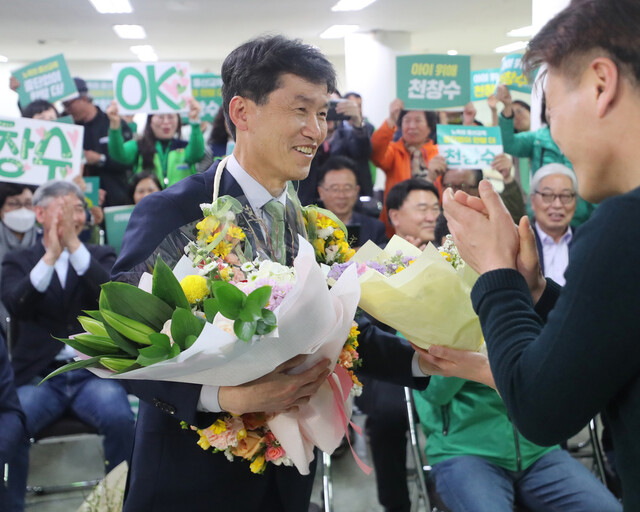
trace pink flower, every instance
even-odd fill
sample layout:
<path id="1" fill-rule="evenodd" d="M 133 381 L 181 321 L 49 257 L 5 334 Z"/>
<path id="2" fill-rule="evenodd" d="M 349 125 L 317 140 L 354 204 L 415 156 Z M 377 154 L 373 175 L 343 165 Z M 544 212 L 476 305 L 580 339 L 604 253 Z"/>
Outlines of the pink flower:
<path id="1" fill-rule="evenodd" d="M 225 431 L 219 434 L 215 434 L 213 428 L 209 428 L 203 431 L 203 433 L 212 447 L 220 450 L 224 450 L 229 446 L 237 447 L 238 441 L 238 434 L 244 427 L 243 420 L 239 417 L 230 417 L 225 419 L 226 427 L 227 427 Z"/>
<path id="2" fill-rule="evenodd" d="M 268 462 L 273 462 L 285 456 L 286 452 L 282 446 L 269 446 L 266 451 L 265 456 L 265 460 Z"/>

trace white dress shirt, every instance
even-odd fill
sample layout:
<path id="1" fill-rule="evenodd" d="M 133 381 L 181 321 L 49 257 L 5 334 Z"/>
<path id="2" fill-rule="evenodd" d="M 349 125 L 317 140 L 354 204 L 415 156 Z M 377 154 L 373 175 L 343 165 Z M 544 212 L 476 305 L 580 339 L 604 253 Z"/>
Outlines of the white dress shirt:
<path id="1" fill-rule="evenodd" d="M 563 287 L 565 283 L 564 274 L 568 265 L 569 259 L 569 247 L 572 237 L 572 231 L 570 226 L 567 231 L 556 244 L 552 236 L 545 233 L 537 224 L 535 226 L 541 242 L 543 252 L 544 272 L 545 276 L 552 279 Z"/>

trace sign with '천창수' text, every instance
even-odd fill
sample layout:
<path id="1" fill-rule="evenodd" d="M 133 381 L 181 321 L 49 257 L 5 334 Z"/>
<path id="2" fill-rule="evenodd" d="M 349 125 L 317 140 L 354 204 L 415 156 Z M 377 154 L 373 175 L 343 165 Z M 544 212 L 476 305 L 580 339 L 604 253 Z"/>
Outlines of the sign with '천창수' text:
<path id="1" fill-rule="evenodd" d="M 500 72 L 500 83 L 505 85 L 512 91 L 518 91 L 526 93 L 531 93 L 531 85 L 527 76 L 524 72 L 522 65 L 522 54 L 513 54 L 503 57 Z"/>
<path id="2" fill-rule="evenodd" d="M 500 127 L 492 127 L 450 125 L 437 125 L 437 141 L 439 154 L 445 157 L 448 168 L 471 168 L 480 169 L 490 166 L 494 158 L 503 152 Z"/>
<path id="3" fill-rule="evenodd" d="M 212 122 L 222 104 L 222 80 L 221 76 L 214 74 L 196 74 L 191 76 L 191 82 L 193 97 L 200 103 L 201 107 L 200 118 L 204 121 Z"/>
<path id="4" fill-rule="evenodd" d="M 35 62 L 11 73 L 21 83 L 17 90 L 19 97 L 19 104 L 24 107 L 35 100 L 42 99 L 51 103 L 69 98 L 77 94 L 77 89 L 68 69 L 66 62 L 62 53 L 43 60 Z"/>
<path id="5" fill-rule="evenodd" d="M 192 96 L 188 62 L 156 62 L 154 63 L 138 63 L 112 64 L 112 68 L 114 88 L 114 97 L 118 104 L 120 114 L 153 113 L 185 112 L 189 110 L 189 100 Z"/>
<path id="6" fill-rule="evenodd" d="M 474 101 L 486 99 L 495 93 L 500 77 L 500 71 L 499 67 L 494 69 L 485 69 L 471 72 L 471 101 Z"/>
<path id="7" fill-rule="evenodd" d="M 83 142 L 84 128 L 78 125 L 21 118 L 10 118 L 0 117 L 0 181 L 9 181 L 34 185 L 39 185 L 53 179 L 62 179 L 69 180 L 80 174 L 83 151 Z"/>
<path id="8" fill-rule="evenodd" d="M 412 110 L 425 110 L 440 109 L 463 106 L 470 101 L 470 56 L 430 55 L 411 55 L 396 57 L 397 85 L 397 97 L 403 101 L 405 109 Z"/>

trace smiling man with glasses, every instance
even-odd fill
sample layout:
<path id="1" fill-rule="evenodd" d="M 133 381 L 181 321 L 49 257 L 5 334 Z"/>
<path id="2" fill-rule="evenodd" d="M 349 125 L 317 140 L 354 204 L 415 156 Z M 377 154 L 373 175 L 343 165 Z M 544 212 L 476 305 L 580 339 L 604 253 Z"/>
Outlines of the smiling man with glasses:
<path id="1" fill-rule="evenodd" d="M 531 185 L 531 203 L 535 218 L 534 228 L 542 272 L 545 277 L 549 277 L 563 286 L 565 282 L 564 274 L 569 260 L 569 248 L 573 235 L 570 225 L 576 210 L 577 183 L 574 173 L 567 167 L 561 164 L 555 163 L 541 167 L 534 176 Z"/>

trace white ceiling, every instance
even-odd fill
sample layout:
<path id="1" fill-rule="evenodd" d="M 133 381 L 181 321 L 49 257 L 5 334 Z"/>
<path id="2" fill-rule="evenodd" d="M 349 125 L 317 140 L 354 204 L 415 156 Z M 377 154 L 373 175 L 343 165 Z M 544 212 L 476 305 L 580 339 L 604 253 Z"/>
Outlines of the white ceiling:
<path id="1" fill-rule="evenodd" d="M 218 62 L 231 50 L 243 41 L 263 33 L 280 33 L 319 46 L 327 55 L 339 57 L 344 54 L 343 40 L 321 40 L 318 35 L 332 24 L 358 24 L 363 32 L 380 30 L 404 32 L 411 35 L 411 53 L 442 53 L 455 48 L 459 53 L 480 56 L 492 55 L 495 47 L 518 40 L 505 36 L 508 30 L 531 24 L 531 0 L 379 0 L 363 10 L 355 12 L 333 12 L 329 9 L 338 0 L 130 0 L 135 12 L 128 14 L 100 15 L 87 0 L 0 0 L 0 54 L 9 58 L 9 62 L 28 62 L 64 52 L 67 61 L 133 61 L 136 57 L 128 50 L 131 44 L 151 44 L 161 60 L 194 60 Z M 112 24 L 143 24 L 148 39 L 139 41 L 122 40 L 115 35 Z"/>

